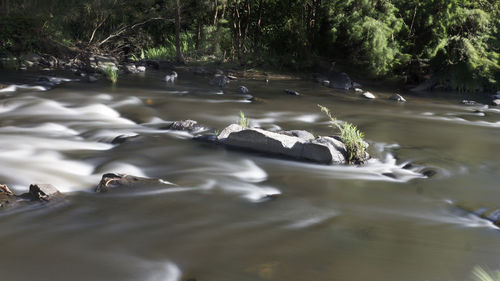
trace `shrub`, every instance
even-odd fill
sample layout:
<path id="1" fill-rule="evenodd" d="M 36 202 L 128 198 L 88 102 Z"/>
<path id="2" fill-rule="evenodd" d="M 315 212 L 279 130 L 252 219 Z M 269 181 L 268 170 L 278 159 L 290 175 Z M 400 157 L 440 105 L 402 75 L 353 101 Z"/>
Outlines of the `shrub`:
<path id="1" fill-rule="evenodd" d="M 318 106 L 321 110 L 330 120 L 330 127 L 337 128 L 340 132 L 340 137 L 346 148 L 347 155 L 349 163 L 353 163 L 361 160 L 365 158 L 366 150 L 366 145 L 363 139 L 364 135 L 356 126 L 350 123 L 346 122 L 339 122 L 336 118 L 332 116 L 329 109 L 323 106 L 318 104 Z"/>

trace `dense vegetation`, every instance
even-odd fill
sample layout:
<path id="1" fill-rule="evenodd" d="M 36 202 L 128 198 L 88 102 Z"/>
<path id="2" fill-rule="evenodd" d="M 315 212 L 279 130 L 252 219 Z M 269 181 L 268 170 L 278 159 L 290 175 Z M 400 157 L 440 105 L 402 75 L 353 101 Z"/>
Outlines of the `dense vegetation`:
<path id="1" fill-rule="evenodd" d="M 450 88 L 461 90 L 496 89 L 500 80 L 500 0 L 245 0 L 16 0 L 0 0 L 0 56 L 17 56 L 24 53 L 35 52 L 61 55 L 83 50 L 90 52 L 107 52 L 126 59 L 163 58 L 197 60 L 236 61 L 242 64 L 302 70 L 315 68 L 323 61 L 335 61 L 339 64 L 365 70 L 373 77 L 396 77 L 412 83 L 421 81 L 428 75 L 434 75 Z"/>

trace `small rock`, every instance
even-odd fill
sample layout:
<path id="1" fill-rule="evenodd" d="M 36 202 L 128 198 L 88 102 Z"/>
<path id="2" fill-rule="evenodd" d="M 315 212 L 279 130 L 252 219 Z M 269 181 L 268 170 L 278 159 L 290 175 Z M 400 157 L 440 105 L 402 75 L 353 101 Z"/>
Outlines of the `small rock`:
<path id="1" fill-rule="evenodd" d="M 9 195 L 14 195 L 14 193 L 9 189 L 7 185 L 0 184 L 0 193 L 1 193 Z"/>
<path id="2" fill-rule="evenodd" d="M 468 105 L 473 106 L 471 105 L 476 105 L 479 104 L 475 101 L 471 100 L 462 100 L 460 103 L 464 105 Z"/>
<path id="3" fill-rule="evenodd" d="M 368 99 L 374 99 L 376 98 L 375 95 L 374 95 L 370 92 L 365 92 L 361 95 L 365 98 Z"/>
<path id="4" fill-rule="evenodd" d="M 95 76 L 91 75 L 88 76 L 88 81 L 92 83 L 98 81 L 98 80 Z"/>
<path id="5" fill-rule="evenodd" d="M 429 168 L 427 168 L 421 171 L 421 173 L 425 176 L 429 178 L 435 176 L 437 173 L 438 172 L 434 170 Z"/>
<path id="6" fill-rule="evenodd" d="M 135 187 L 152 186 L 164 184 L 173 184 L 171 183 L 160 179 L 139 177 L 123 174 L 107 173 L 102 176 L 101 180 L 97 186 L 94 192 L 101 193 L 110 191 L 111 189 L 127 187 Z"/>
<path id="7" fill-rule="evenodd" d="M 237 80 L 238 78 L 236 76 L 232 75 L 227 75 L 227 79 L 228 78 L 231 80 Z"/>
<path id="8" fill-rule="evenodd" d="M 284 92 L 289 95 L 297 96 L 301 96 L 299 95 L 301 94 L 296 91 L 290 90 L 289 89 L 285 89 Z"/>
<path id="9" fill-rule="evenodd" d="M 49 201 L 57 197 L 61 197 L 61 194 L 53 185 L 49 184 L 31 184 L 29 188 L 29 192 L 32 196 L 32 200 Z"/>
<path id="10" fill-rule="evenodd" d="M 215 74 L 213 78 L 209 81 L 209 84 L 213 86 L 217 86 L 221 88 L 225 87 L 230 81 L 225 75 L 221 74 Z"/>
<path id="11" fill-rule="evenodd" d="M 191 120 L 182 120 L 180 121 L 175 121 L 164 127 L 162 129 L 170 130 L 183 131 L 194 132 L 198 132 L 206 130 L 206 128 L 198 124 L 197 121 Z"/>
<path id="12" fill-rule="evenodd" d="M 393 94 L 389 99 L 394 101 L 401 102 L 406 102 L 406 99 L 400 95 L 398 94 Z"/>
<path id="13" fill-rule="evenodd" d="M 138 72 L 145 72 L 146 71 L 146 67 L 144 66 L 137 66 L 136 68 Z"/>
<path id="14" fill-rule="evenodd" d="M 128 64 L 124 66 L 127 73 L 134 74 L 140 72 L 137 69 L 136 65 L 134 64 Z"/>
<path id="15" fill-rule="evenodd" d="M 497 99 L 493 100 L 491 104 L 494 106 L 500 106 L 500 99 Z"/>
<path id="16" fill-rule="evenodd" d="M 328 80 L 323 80 L 322 82 L 321 80 L 321 85 L 327 87 L 330 85 L 330 81 Z"/>
<path id="17" fill-rule="evenodd" d="M 178 74 L 174 71 L 173 70 L 170 74 L 165 76 L 164 80 L 167 82 L 175 82 L 176 78 L 177 80 Z"/>
<path id="18" fill-rule="evenodd" d="M 248 88 L 244 86 L 240 86 L 237 88 L 237 92 L 243 94 L 248 94 L 249 92 Z"/>
<path id="19" fill-rule="evenodd" d="M 363 93 L 363 90 L 360 88 L 356 88 L 358 87 L 354 88 L 354 91 L 358 93 Z"/>

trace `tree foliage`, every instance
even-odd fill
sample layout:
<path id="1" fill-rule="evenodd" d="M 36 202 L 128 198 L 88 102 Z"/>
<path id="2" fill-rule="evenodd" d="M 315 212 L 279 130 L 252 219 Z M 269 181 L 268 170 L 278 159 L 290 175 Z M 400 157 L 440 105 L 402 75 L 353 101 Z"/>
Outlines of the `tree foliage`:
<path id="1" fill-rule="evenodd" d="M 236 60 L 243 64 L 266 65 L 280 68 L 305 69 L 313 66 L 316 58 L 357 66 L 375 76 L 404 78 L 409 82 L 418 82 L 428 75 L 435 75 L 446 85 L 453 89 L 468 90 L 498 88 L 500 68 L 500 1 L 492 0 L 230 0 L 0 0 L 0 54 L 15 55 L 35 51 L 49 53 L 64 47 L 76 47 L 112 53 L 122 57 L 138 56 L 150 49 L 166 50 L 166 56 L 179 55 L 175 50 L 179 50 L 188 59 Z M 176 41 L 176 11 L 179 11 L 180 27 Z"/>

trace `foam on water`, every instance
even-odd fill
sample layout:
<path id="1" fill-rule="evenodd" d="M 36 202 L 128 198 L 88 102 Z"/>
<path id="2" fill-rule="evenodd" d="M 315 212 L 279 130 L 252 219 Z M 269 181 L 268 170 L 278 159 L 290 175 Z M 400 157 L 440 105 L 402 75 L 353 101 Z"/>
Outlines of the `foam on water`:
<path id="1" fill-rule="evenodd" d="M 22 84 L 18 85 L 11 85 L 5 88 L 1 89 L 0 88 L 0 93 L 8 93 L 17 92 L 18 90 L 37 91 L 46 91 L 50 89 L 51 88 L 47 86 L 35 85 L 31 85 Z"/>
<path id="2" fill-rule="evenodd" d="M 381 159 L 370 159 L 365 164 L 358 166 L 336 165 L 323 165 L 294 161 L 274 159 L 267 160 L 278 165 L 283 165 L 296 170 L 307 169 L 312 174 L 319 177 L 343 179 L 350 179 L 374 181 L 407 182 L 413 179 L 422 178 L 426 177 L 420 173 L 403 168 L 407 163 L 398 164 L 395 157 L 392 154 L 388 153 Z"/>
<path id="3" fill-rule="evenodd" d="M 88 186 L 89 175 L 91 175 L 94 169 L 93 165 L 80 161 L 66 159 L 62 154 L 55 151 L 37 151 L 33 149 L 21 148 L 23 149 L 17 149 L 5 151 L 0 151 L 0 160 L 2 163 L 2 169 L 0 169 L 0 175 L 13 189 L 26 191 L 31 183 L 50 183 L 57 187 L 60 191 L 65 192 Z"/>
<path id="4" fill-rule="evenodd" d="M 204 163 L 211 163 L 211 165 L 200 168 L 188 169 L 177 172 L 197 175 L 198 177 L 207 178 L 216 177 L 214 188 L 219 188 L 229 193 L 239 194 L 244 198 L 253 202 L 258 202 L 270 196 L 281 194 L 280 190 L 274 187 L 257 184 L 266 180 L 268 176 L 266 172 L 252 161 L 247 159 L 231 162 L 217 161 L 215 162 L 205 157 L 200 157 L 192 160 L 194 161 Z"/>
<path id="5" fill-rule="evenodd" d="M 287 228 L 294 229 L 298 229 L 310 227 L 321 223 L 331 218 L 340 215 L 336 212 L 328 212 L 326 213 L 320 214 L 310 217 L 297 220 L 285 226 Z"/>

